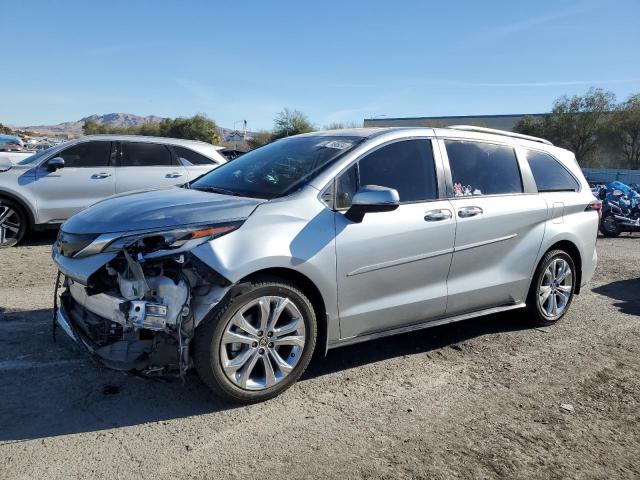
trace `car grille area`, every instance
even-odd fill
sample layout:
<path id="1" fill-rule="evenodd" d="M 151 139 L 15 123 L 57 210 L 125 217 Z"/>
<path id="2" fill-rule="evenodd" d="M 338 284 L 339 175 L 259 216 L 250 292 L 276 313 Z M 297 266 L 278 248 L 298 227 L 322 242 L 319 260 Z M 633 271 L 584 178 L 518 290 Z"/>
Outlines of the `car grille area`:
<path id="1" fill-rule="evenodd" d="M 83 334 L 99 347 L 121 340 L 123 336 L 123 329 L 122 325 L 105 318 L 99 316 L 89 311 L 69 296 L 67 299 L 68 314 L 76 327 L 80 329 Z"/>

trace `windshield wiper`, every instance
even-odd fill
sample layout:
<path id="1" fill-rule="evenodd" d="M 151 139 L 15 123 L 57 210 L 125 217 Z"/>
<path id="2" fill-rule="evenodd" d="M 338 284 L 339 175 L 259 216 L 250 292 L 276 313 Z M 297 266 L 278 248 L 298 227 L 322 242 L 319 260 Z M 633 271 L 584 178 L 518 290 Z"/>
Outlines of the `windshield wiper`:
<path id="1" fill-rule="evenodd" d="M 213 193 L 218 193 L 226 195 L 235 196 L 243 196 L 243 195 L 237 192 L 230 190 L 220 188 L 216 187 L 207 186 L 203 186 L 193 187 L 192 185 L 192 189 L 205 191 Z"/>

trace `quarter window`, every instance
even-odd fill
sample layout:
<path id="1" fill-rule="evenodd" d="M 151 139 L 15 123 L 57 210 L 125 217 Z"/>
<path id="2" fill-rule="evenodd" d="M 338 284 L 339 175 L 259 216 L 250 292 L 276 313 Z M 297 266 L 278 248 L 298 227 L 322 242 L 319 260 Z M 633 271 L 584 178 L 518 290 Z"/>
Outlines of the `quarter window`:
<path id="1" fill-rule="evenodd" d="M 366 185 L 376 185 L 396 189 L 401 202 L 415 202 L 429 200 L 437 198 L 436 175 L 431 141 L 420 139 L 413 139 L 393 143 L 382 147 L 366 156 L 339 177 L 336 181 L 336 208 L 348 208 L 357 189 Z"/>
<path id="2" fill-rule="evenodd" d="M 335 203 L 336 209 L 349 208 L 351 204 L 353 196 L 356 192 L 358 188 L 358 180 L 357 165 L 353 165 L 336 180 L 336 198 Z"/>
<path id="3" fill-rule="evenodd" d="M 64 150 L 55 156 L 64 158 L 65 163 L 65 167 L 78 168 L 105 167 L 110 165 L 110 156 L 111 142 L 98 141 L 79 143 Z"/>
<path id="4" fill-rule="evenodd" d="M 143 167 L 152 166 L 168 166 L 172 165 L 172 158 L 171 153 L 168 148 L 164 145 L 142 142 L 122 142 L 122 166 L 129 166 Z"/>
<path id="5" fill-rule="evenodd" d="M 453 196 L 492 195 L 522 193 L 523 189 L 518 162 L 513 148 L 506 146 L 480 142 L 447 140 L 445 143 L 450 165 L 454 189 Z"/>
<path id="6" fill-rule="evenodd" d="M 530 150 L 526 150 L 527 159 L 537 186 L 538 192 L 569 191 L 579 191 L 579 185 L 575 178 L 555 159 L 549 155 L 541 152 Z"/>
<path id="7" fill-rule="evenodd" d="M 216 164 L 217 162 L 201 154 L 183 147 L 178 146 L 174 146 L 173 148 L 180 163 L 185 166 L 196 165 L 209 165 Z"/>

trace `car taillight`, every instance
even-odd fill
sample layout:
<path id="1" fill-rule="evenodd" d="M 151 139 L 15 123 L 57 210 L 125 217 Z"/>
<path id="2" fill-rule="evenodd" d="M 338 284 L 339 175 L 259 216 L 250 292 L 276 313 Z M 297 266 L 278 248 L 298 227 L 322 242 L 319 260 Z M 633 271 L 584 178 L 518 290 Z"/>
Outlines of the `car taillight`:
<path id="1" fill-rule="evenodd" d="M 593 200 L 595 201 L 590 202 L 585 209 L 585 211 L 597 211 L 599 216 L 601 216 L 602 212 L 602 202 L 598 200 Z"/>

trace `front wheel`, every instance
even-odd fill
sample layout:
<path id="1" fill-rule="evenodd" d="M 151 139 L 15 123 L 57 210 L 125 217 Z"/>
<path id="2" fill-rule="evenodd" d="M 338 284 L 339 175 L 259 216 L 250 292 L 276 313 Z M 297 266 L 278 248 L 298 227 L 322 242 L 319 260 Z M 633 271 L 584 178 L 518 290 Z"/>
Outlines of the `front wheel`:
<path id="1" fill-rule="evenodd" d="M 4 248 L 14 246 L 21 240 L 25 233 L 27 228 L 27 218 L 20 206 L 9 200 L 0 198 L 0 248 Z"/>
<path id="2" fill-rule="evenodd" d="M 293 384 L 304 372 L 311 358 L 315 347 L 317 327 L 313 308 L 307 297 L 295 286 L 283 280 L 275 278 L 266 278 L 250 282 L 248 290 L 232 298 L 225 297 L 215 308 L 210 317 L 196 330 L 194 362 L 199 376 L 216 394 L 227 399 L 244 403 L 250 403 L 264 400 L 277 396 Z"/>
<path id="3" fill-rule="evenodd" d="M 605 236 L 614 238 L 619 236 L 621 232 L 621 229 L 616 220 L 614 216 L 610 214 L 605 214 L 602 218 L 600 224 L 600 229 L 601 233 Z"/>
<path id="4" fill-rule="evenodd" d="M 527 306 L 529 317 L 534 324 L 544 326 L 553 324 L 560 320 L 566 313 L 573 299 L 575 290 L 576 270 L 572 257 L 562 250 L 552 250 L 545 255 L 538 266 L 534 275 L 527 301 Z"/>

